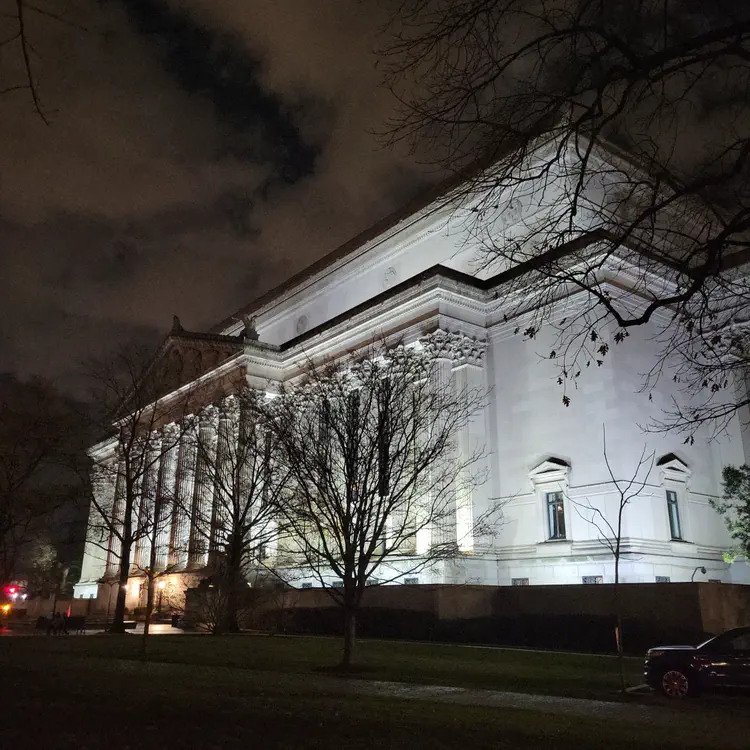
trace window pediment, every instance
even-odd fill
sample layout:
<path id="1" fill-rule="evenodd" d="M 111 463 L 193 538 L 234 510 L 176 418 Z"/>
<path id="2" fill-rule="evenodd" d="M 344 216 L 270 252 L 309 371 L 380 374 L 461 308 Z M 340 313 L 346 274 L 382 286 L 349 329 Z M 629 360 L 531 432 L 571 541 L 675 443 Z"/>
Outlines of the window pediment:
<path id="1" fill-rule="evenodd" d="M 665 482 L 674 482 L 686 486 L 691 476 L 692 472 L 687 464 L 674 454 L 671 453 L 664 456 L 658 460 L 657 465 L 659 472 L 660 481 L 663 485 Z"/>
<path id="2" fill-rule="evenodd" d="M 571 466 L 564 460 L 554 457 L 549 457 L 530 471 L 528 476 L 534 488 L 544 485 L 556 484 L 561 486 L 567 485 Z"/>

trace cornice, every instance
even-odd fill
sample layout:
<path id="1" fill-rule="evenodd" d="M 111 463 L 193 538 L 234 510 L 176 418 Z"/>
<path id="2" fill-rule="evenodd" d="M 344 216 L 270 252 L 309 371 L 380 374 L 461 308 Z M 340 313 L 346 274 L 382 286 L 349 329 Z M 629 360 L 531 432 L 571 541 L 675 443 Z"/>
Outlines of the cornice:
<path id="1" fill-rule="evenodd" d="M 348 254 L 304 278 L 288 290 L 281 291 L 278 296 L 255 308 L 250 305 L 247 309 L 252 311 L 253 315 L 266 317 L 259 323 L 263 327 L 295 315 L 298 311 L 298 305 L 294 304 L 274 315 L 269 315 L 270 311 L 289 301 L 310 289 L 327 277 L 334 277 L 351 263 L 355 263 L 363 256 L 415 227 L 421 222 L 428 225 L 421 230 L 416 232 L 406 240 L 358 267 L 348 277 L 345 272 L 342 277 L 335 279 L 334 283 L 325 289 L 331 292 L 354 275 L 364 273 L 386 263 L 391 259 L 445 227 L 449 220 L 449 215 L 444 213 L 446 199 L 438 199 L 412 214 L 407 216 L 387 230 L 353 250 Z M 225 335 L 234 335 L 242 329 L 242 323 L 239 319 L 236 323 L 228 323 L 221 328 Z"/>

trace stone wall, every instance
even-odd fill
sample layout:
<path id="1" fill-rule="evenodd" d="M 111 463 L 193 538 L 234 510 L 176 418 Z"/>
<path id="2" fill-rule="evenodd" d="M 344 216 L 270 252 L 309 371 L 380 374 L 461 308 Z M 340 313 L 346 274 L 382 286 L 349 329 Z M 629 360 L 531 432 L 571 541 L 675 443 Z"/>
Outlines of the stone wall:
<path id="1" fill-rule="evenodd" d="M 438 585 L 372 587 L 365 592 L 360 620 L 363 635 L 583 650 L 614 651 L 614 585 L 492 587 L 486 586 Z M 750 586 L 701 583 L 621 584 L 619 593 L 622 609 L 627 650 L 636 653 L 647 647 L 667 642 L 695 642 L 729 628 L 750 623 Z M 278 610 L 282 608 L 289 633 L 338 633 L 340 614 L 331 598 L 321 589 L 288 591 L 284 596 L 257 600 L 256 619 L 259 624 L 275 628 Z"/>

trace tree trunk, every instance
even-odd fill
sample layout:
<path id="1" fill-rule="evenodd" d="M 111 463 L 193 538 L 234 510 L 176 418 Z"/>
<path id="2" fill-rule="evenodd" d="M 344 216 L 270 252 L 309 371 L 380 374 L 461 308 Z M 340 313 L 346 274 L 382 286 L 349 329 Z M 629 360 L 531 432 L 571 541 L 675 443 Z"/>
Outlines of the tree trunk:
<path id="1" fill-rule="evenodd" d="M 356 610 L 345 607 L 344 624 L 344 644 L 341 665 L 344 669 L 350 668 L 352 662 L 356 633 Z"/>
<path id="2" fill-rule="evenodd" d="M 222 588 L 220 599 L 223 603 L 223 608 L 221 626 L 221 632 L 236 633 L 240 632 L 238 620 L 238 614 L 240 606 L 240 588 L 244 580 L 242 573 L 242 551 L 240 538 L 235 534 L 228 546 L 227 555 L 223 558 L 224 566 L 220 584 Z"/>
<path id="3" fill-rule="evenodd" d="M 123 544 L 121 555 L 118 587 L 112 625 L 110 631 L 114 633 L 124 633 L 125 604 L 127 591 L 127 584 L 129 576 L 130 560 L 130 547 Z"/>
<path id="4" fill-rule="evenodd" d="M 157 497 L 154 508 L 154 521 L 152 530 L 150 536 L 150 545 L 149 564 L 147 576 L 147 598 L 143 637 L 142 638 L 142 659 L 146 658 L 147 643 L 154 604 L 155 574 L 157 555 L 157 542 L 159 527 L 159 520 L 161 513 L 161 503 L 159 498 Z"/>
<path id="5" fill-rule="evenodd" d="M 147 600 L 143 634 L 141 644 L 141 657 L 145 660 L 147 653 L 147 642 L 149 634 L 154 598 L 154 577 L 153 572 L 150 572 L 147 579 Z"/>
<path id="6" fill-rule="evenodd" d="M 240 632 L 238 621 L 238 614 L 239 606 L 237 586 L 234 580 L 230 579 L 228 583 L 228 589 L 224 598 L 225 604 L 225 610 L 223 613 L 223 620 L 221 632 L 237 633 Z"/>
<path id="7" fill-rule="evenodd" d="M 616 618 L 617 618 L 617 649 L 619 666 L 620 686 L 622 692 L 625 693 L 627 689 L 624 660 L 623 634 L 622 629 L 622 617 L 618 606 Z"/>
<path id="8" fill-rule="evenodd" d="M 616 622 L 616 636 L 617 656 L 619 668 L 620 686 L 621 692 L 625 693 L 627 688 L 625 673 L 623 636 L 622 627 L 622 617 L 620 597 L 619 568 L 619 560 L 620 556 L 619 547 L 619 537 L 615 560 L 615 578 L 614 591 Z"/>

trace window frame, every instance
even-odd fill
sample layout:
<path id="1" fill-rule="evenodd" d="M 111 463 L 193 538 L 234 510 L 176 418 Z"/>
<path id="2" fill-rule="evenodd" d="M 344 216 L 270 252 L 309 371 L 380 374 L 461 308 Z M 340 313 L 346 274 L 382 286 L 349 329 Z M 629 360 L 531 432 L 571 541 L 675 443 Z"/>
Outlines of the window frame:
<path id="1" fill-rule="evenodd" d="M 670 538 L 671 541 L 684 541 L 683 529 L 681 520 L 679 496 L 676 490 L 668 487 L 665 490 Z"/>
<path id="2" fill-rule="evenodd" d="M 691 539 L 691 522 L 689 510 L 689 486 L 691 471 L 687 464 L 674 454 L 667 454 L 657 463 L 662 494 L 661 501 L 666 524 L 665 530 L 668 542 L 681 544 L 687 542 Z M 678 530 L 680 536 L 674 536 L 672 513 L 673 506 L 677 514 Z M 670 500 L 670 493 L 673 493 L 674 501 Z"/>
<path id="3" fill-rule="evenodd" d="M 604 576 L 600 575 L 588 575 L 581 578 L 582 585 L 602 585 L 604 582 Z"/>
<path id="4" fill-rule="evenodd" d="M 568 493 L 571 467 L 569 463 L 555 456 L 550 456 L 529 472 L 529 478 L 534 492 L 537 496 L 537 502 L 541 543 L 549 543 L 553 544 L 571 542 L 573 538 Z M 561 496 L 562 512 L 564 531 L 564 536 L 552 536 L 549 512 L 549 504 L 548 496 L 557 493 Z"/>
<path id="5" fill-rule="evenodd" d="M 546 530 L 548 541 L 563 541 L 567 540 L 567 527 L 565 515 L 564 493 L 561 490 L 545 492 L 545 513 L 547 524 Z M 557 508 L 553 510 L 553 506 L 557 506 Z M 562 527 L 562 533 L 558 530 Z M 560 525 L 560 519 L 563 521 Z"/>

